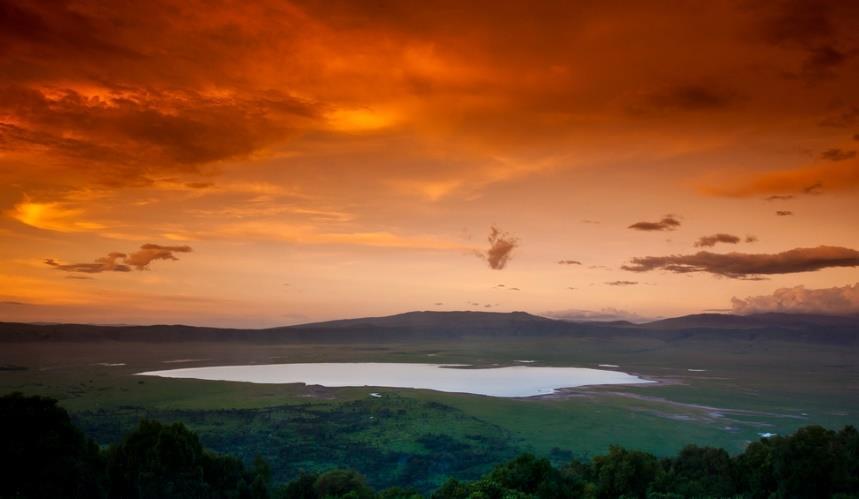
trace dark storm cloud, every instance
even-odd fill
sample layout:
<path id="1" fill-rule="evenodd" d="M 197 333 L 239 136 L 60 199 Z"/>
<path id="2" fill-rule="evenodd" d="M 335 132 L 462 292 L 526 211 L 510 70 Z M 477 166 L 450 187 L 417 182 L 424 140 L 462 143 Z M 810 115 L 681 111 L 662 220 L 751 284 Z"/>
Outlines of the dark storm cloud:
<path id="1" fill-rule="evenodd" d="M 185 94 L 147 90 L 127 98 L 93 99 L 72 90 L 62 90 L 60 95 L 49 95 L 40 90 L 18 87 L 0 88 L 0 112 L 12 116 L 24 125 L 7 125 L 0 129 L 0 142 L 17 150 L 31 149 L 69 160 L 86 160 L 99 163 L 117 163 L 128 166 L 145 165 L 149 168 L 159 165 L 190 169 L 196 166 L 226 159 L 246 157 L 285 134 L 285 127 L 271 120 L 269 107 L 278 105 L 290 108 L 294 114 L 307 116 L 314 114 L 307 106 L 292 98 L 272 96 L 261 100 L 237 99 L 213 99 L 188 90 Z M 141 173 L 127 168 L 127 174 Z M 206 184 L 200 183 L 193 186 L 202 189 Z M 67 138 L 71 130 L 75 138 Z"/>
<path id="2" fill-rule="evenodd" d="M 845 63 L 849 57 L 846 54 L 831 46 L 825 45 L 814 49 L 810 49 L 807 57 L 803 63 L 800 75 L 806 79 L 817 79 L 831 76 L 834 70 Z"/>
<path id="3" fill-rule="evenodd" d="M 770 14 L 764 17 L 764 34 L 772 43 L 805 46 L 814 46 L 834 35 L 834 28 L 830 18 L 830 6 L 832 2 L 817 0 L 784 0 L 771 4 L 775 7 Z"/>
<path id="4" fill-rule="evenodd" d="M 645 231 L 667 231 L 674 230 L 681 225 L 680 221 L 675 218 L 674 216 L 669 214 L 664 217 L 658 222 L 649 222 L 645 221 L 634 223 L 627 228 L 631 229 Z"/>
<path id="5" fill-rule="evenodd" d="M 839 39 L 836 25 L 838 20 L 834 11 L 839 7 L 839 2 L 823 0 L 788 0 L 773 4 L 775 8 L 770 15 L 764 16 L 764 37 L 770 42 L 783 48 L 801 51 L 805 54 L 797 74 L 790 75 L 813 81 L 833 76 L 836 69 L 844 65 L 850 56 L 849 52 L 840 48 L 852 41 L 848 38 Z"/>
<path id="6" fill-rule="evenodd" d="M 821 158 L 832 161 L 843 161 L 855 158 L 857 153 L 855 150 L 843 150 L 838 148 L 834 148 L 828 150 L 821 153 Z"/>
<path id="7" fill-rule="evenodd" d="M 653 256 L 632 258 L 630 264 L 622 266 L 624 270 L 636 272 L 646 272 L 656 270 L 664 270 L 677 273 L 705 272 L 734 279 L 761 279 L 760 275 L 769 275 L 807 272 L 830 268 L 859 266 L 859 251 L 841 247 L 819 246 L 814 248 L 798 248 L 775 254 L 753 254 L 737 253 L 719 254 L 703 251 L 688 255 Z"/>
<path id="8" fill-rule="evenodd" d="M 479 252 L 478 255 L 486 260 L 491 268 L 497 270 L 504 269 L 511 257 L 513 251 L 519 244 L 518 239 L 503 231 L 496 226 L 492 226 L 488 237 L 489 247 L 485 252 Z"/>
<path id="9" fill-rule="evenodd" d="M 723 233 L 718 233 L 713 235 L 701 237 L 694 245 L 696 247 L 712 247 L 719 243 L 731 244 L 735 244 L 739 243 L 741 239 L 737 236 Z"/>
<path id="10" fill-rule="evenodd" d="M 138 251 L 129 254 L 118 252 L 111 252 L 107 256 L 98 258 L 93 263 L 84 263 L 62 264 L 53 259 L 45 259 L 44 263 L 58 270 L 66 272 L 75 272 L 91 274 L 105 272 L 130 272 L 133 268 L 139 270 L 148 270 L 150 262 L 157 260 L 179 260 L 173 253 L 184 253 L 191 252 L 192 248 L 188 246 L 163 246 L 155 244 L 143 244 Z"/>

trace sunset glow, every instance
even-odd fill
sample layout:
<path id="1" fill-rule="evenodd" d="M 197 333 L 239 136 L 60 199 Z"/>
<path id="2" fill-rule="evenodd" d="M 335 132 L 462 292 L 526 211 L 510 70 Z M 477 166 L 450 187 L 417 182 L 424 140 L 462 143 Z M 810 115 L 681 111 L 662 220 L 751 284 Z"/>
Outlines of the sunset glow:
<path id="1" fill-rule="evenodd" d="M 262 327 L 421 310 L 525 311 L 574 318 L 599 316 L 637 320 L 706 311 L 859 313 L 859 5 L 855 2 L 461 2 L 293 1 L 231 2 L 162 1 L 127 3 L 75 1 L 3 3 L 0 32 L 0 321 L 154 323 Z"/>

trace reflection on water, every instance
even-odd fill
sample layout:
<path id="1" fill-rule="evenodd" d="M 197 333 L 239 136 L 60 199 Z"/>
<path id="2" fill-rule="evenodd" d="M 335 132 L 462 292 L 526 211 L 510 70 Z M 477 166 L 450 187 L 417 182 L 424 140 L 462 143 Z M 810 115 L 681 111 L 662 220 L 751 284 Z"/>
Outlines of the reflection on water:
<path id="1" fill-rule="evenodd" d="M 331 387 L 347 387 L 362 386 L 429 389 L 447 392 L 459 392 L 500 397 L 524 397 L 554 393 L 555 389 L 590 385 L 648 383 L 652 382 L 623 372 L 585 368 L 517 366 L 493 368 L 463 368 L 433 364 L 397 363 L 298 363 L 284 364 L 204 367 L 145 372 L 138 374 L 152 376 L 260 383 L 301 383 Z"/>

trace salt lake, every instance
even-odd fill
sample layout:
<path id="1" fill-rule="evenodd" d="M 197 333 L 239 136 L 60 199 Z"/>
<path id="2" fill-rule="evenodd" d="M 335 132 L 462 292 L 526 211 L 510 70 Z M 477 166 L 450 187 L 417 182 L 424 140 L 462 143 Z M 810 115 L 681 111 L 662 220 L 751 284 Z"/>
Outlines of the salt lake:
<path id="1" fill-rule="evenodd" d="M 282 364 L 218 366 L 175 369 L 137 373 L 141 375 L 174 378 L 277 384 L 301 383 L 329 387 L 378 387 L 428 389 L 446 392 L 468 393 L 498 397 L 525 397 L 550 394 L 558 389 L 594 385 L 629 384 L 651 383 L 652 381 L 619 371 L 571 367 L 546 367 L 517 365 L 508 367 L 474 368 L 468 366 L 412 363 L 295 363 Z"/>

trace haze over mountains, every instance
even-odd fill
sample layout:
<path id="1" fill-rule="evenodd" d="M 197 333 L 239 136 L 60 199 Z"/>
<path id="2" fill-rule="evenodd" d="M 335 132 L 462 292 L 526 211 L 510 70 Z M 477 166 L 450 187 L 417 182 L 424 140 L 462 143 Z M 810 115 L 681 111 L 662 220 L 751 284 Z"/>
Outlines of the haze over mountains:
<path id="1" fill-rule="evenodd" d="M 132 326 L 128 325 L 111 326 L 79 324 L 44 324 L 0 323 L 0 342 L 64 342 L 113 341 L 146 342 L 232 341 L 262 343 L 325 343 L 329 342 L 346 343 L 432 341 L 442 340 L 508 338 L 549 338 L 554 337 L 579 338 L 648 338 L 674 342 L 699 339 L 726 340 L 780 341 L 837 344 L 856 344 L 859 339 L 859 317 L 773 313 L 742 316 L 723 314 L 696 314 L 638 324 L 621 321 L 609 322 L 574 322 L 547 318 L 522 312 L 503 313 L 481 312 L 440 312 L 418 311 L 389 316 L 349 319 L 265 329 L 231 329 L 177 325 Z"/>

